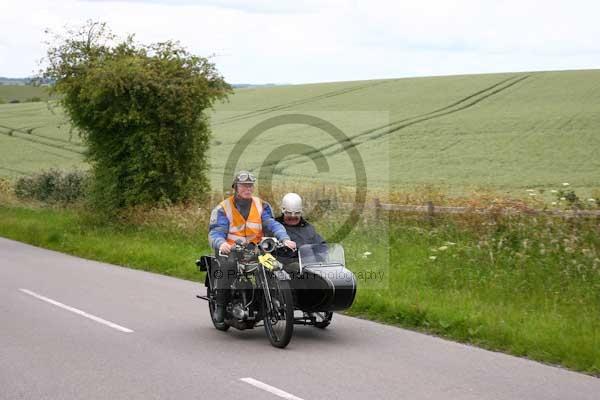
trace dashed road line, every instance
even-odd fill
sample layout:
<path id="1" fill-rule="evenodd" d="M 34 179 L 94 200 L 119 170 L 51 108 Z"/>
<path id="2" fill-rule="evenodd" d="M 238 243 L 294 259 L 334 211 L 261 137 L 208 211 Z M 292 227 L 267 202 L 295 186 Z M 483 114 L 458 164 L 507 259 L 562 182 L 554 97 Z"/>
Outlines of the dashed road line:
<path id="1" fill-rule="evenodd" d="M 108 326 L 119 331 L 126 333 L 133 333 L 134 331 L 128 328 L 119 325 L 101 318 L 85 312 L 76 308 L 69 306 L 36 293 L 26 289 L 21 288 L 20 291 L 41 300 L 56 306 L 97 322 Z"/>

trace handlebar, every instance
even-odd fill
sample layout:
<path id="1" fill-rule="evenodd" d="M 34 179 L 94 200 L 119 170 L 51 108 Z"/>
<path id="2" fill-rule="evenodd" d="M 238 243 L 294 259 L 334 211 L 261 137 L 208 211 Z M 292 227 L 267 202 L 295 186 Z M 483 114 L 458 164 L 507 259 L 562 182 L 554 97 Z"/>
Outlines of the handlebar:
<path id="1" fill-rule="evenodd" d="M 271 253 L 278 249 L 283 248 L 287 246 L 275 238 L 271 237 L 264 237 L 257 246 L 251 242 L 249 243 L 245 243 L 240 239 L 235 243 L 231 249 L 231 252 L 237 253 L 241 253 L 245 251 L 254 252 L 258 249 L 266 253 Z M 218 255 L 222 257 L 228 256 L 229 254 L 222 253 L 220 249 L 218 251 Z M 252 245 L 257 247 L 253 247 L 252 249 L 247 249 Z M 296 249 L 289 249 L 294 252 L 297 251 L 297 247 Z"/>

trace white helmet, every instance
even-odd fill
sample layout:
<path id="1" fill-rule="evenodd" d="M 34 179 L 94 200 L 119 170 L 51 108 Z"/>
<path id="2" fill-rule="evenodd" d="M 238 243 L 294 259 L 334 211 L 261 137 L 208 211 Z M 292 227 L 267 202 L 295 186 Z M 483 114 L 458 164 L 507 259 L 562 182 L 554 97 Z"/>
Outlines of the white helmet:
<path id="1" fill-rule="evenodd" d="M 294 193 L 288 193 L 283 197 L 281 205 L 283 213 L 289 213 L 301 215 L 302 211 L 302 198 L 298 194 Z"/>

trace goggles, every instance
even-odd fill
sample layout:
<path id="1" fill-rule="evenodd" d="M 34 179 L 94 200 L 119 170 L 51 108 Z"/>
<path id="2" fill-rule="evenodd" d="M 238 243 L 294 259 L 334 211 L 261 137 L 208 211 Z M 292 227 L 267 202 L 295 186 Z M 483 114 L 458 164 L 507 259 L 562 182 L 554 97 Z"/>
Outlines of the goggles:
<path id="1" fill-rule="evenodd" d="M 298 217 L 302 215 L 302 211 L 283 211 L 284 215 L 289 216 L 295 217 L 298 216 Z"/>
<path id="2" fill-rule="evenodd" d="M 249 182 L 250 183 L 254 183 L 256 180 L 255 176 L 251 173 L 247 172 L 249 173 L 243 172 L 245 173 L 240 173 L 236 178 L 236 182 L 239 183 Z"/>

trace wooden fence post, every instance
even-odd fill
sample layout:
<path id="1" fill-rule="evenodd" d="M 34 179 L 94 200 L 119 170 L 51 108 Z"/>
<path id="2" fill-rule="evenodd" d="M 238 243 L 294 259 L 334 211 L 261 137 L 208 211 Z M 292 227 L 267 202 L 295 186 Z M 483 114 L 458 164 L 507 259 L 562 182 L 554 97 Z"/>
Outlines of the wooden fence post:
<path id="1" fill-rule="evenodd" d="M 427 207 L 427 219 L 430 223 L 433 222 L 434 212 L 434 206 L 432 201 L 429 201 L 426 203 Z"/>
<path id="2" fill-rule="evenodd" d="M 377 220 L 379 220 L 381 215 L 381 210 L 382 208 L 381 203 L 379 198 L 374 198 L 375 216 Z"/>

